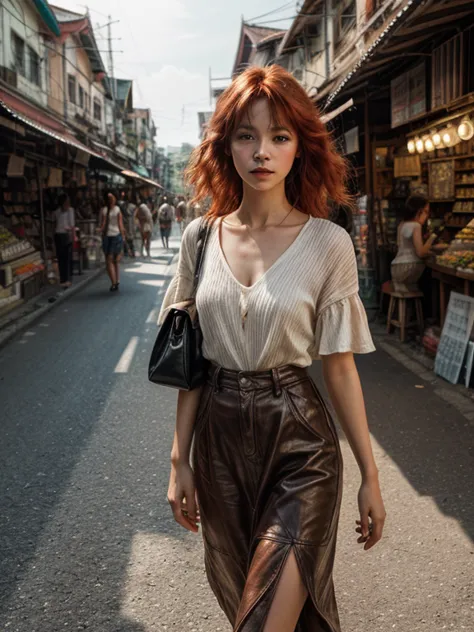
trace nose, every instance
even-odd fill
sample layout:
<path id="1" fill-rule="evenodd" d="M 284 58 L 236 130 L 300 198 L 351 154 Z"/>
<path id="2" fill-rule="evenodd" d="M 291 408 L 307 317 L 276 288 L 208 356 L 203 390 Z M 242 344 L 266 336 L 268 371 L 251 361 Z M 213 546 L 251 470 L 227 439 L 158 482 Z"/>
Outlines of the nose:
<path id="1" fill-rule="evenodd" d="M 259 162 L 267 160 L 270 158 L 268 149 L 267 147 L 267 143 L 263 140 L 262 140 L 256 150 L 254 155 L 254 159 Z"/>

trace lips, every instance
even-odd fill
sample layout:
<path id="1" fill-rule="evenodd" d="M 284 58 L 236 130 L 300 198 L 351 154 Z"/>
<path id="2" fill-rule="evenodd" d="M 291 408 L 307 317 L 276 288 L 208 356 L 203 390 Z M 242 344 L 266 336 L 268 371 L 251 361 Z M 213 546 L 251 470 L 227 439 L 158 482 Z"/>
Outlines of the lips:
<path id="1" fill-rule="evenodd" d="M 257 168 L 257 169 L 251 171 L 251 173 L 256 174 L 270 174 L 274 173 L 273 171 L 266 169 L 261 168 Z"/>

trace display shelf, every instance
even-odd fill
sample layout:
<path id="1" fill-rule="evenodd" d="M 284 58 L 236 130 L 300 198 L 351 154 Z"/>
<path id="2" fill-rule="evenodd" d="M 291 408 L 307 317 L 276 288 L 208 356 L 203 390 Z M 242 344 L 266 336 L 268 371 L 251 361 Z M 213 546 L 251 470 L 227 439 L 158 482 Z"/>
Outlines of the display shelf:
<path id="1" fill-rule="evenodd" d="M 474 167 L 467 168 L 467 167 L 465 168 L 455 168 L 454 172 L 474 172 Z"/>
<path id="2" fill-rule="evenodd" d="M 448 203 L 455 202 L 457 198 L 449 198 L 447 199 L 429 199 L 428 201 L 431 203 Z"/>
<path id="3" fill-rule="evenodd" d="M 463 182 L 461 183 L 455 183 L 456 188 L 457 187 L 468 186 L 474 186 L 474 182 Z"/>

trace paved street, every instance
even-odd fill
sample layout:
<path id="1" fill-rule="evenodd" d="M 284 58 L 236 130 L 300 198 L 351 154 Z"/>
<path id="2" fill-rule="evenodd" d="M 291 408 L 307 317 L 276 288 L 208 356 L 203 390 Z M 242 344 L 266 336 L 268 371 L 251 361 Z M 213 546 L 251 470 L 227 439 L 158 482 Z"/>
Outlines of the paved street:
<path id="1" fill-rule="evenodd" d="M 111 294 L 104 275 L 0 350 L 1 435 L 0 452 L 0 630 L 15 632 L 54 632 L 67 629 L 100 632 L 148 632 L 166 630 L 212 632 L 230 630 L 205 580 L 200 537 L 185 533 L 174 524 L 166 500 L 170 448 L 174 424 L 175 392 L 147 383 L 146 370 L 159 304 L 173 269 L 172 260 L 179 246 L 176 238 L 172 240 L 173 253 L 166 254 L 155 241 L 152 261 L 124 262 L 120 294 Z M 359 473 L 344 439 L 345 485 L 335 580 L 344 632 L 407 632 L 470 631 L 474 630 L 474 573 L 473 424 L 427 383 L 383 351 L 358 359 L 366 395 L 372 433 L 388 515 L 385 540 L 368 554 L 357 547 L 354 526 Z"/>

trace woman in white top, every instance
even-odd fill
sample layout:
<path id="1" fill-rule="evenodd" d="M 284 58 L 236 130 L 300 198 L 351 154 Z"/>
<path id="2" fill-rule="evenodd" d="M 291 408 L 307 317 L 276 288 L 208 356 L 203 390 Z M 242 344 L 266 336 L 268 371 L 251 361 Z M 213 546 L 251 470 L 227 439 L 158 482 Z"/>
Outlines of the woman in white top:
<path id="1" fill-rule="evenodd" d="M 125 236 L 122 214 L 117 204 L 117 199 L 113 193 L 108 193 L 107 198 L 107 206 L 101 209 L 101 224 L 99 230 L 102 235 L 103 250 L 106 257 L 106 267 L 111 283 L 110 291 L 118 291 L 120 282 L 120 269 L 119 267 Z"/>
<path id="2" fill-rule="evenodd" d="M 58 200 L 59 205 L 55 213 L 55 233 L 54 238 L 60 276 L 60 283 L 62 287 L 67 288 L 72 285 L 72 254 L 75 226 L 75 219 L 74 210 L 70 205 L 69 197 L 63 193 Z"/>
<path id="3" fill-rule="evenodd" d="M 391 265 L 392 281 L 395 291 L 402 292 L 415 292 L 419 290 L 417 283 L 425 268 L 424 259 L 429 256 L 433 243 L 438 235 L 432 234 L 423 244 L 422 228 L 428 220 L 430 212 L 429 203 L 425 195 L 414 194 L 406 200 L 404 217 L 398 228 L 398 252 Z"/>
<path id="4" fill-rule="evenodd" d="M 357 269 L 351 239 L 344 230 L 327 220 L 327 197 L 342 205 L 350 202 L 344 185 L 346 169 L 306 92 L 291 75 L 278 66 L 250 69 L 238 76 L 220 98 L 203 142 L 194 152 L 188 177 L 199 199 L 213 199 L 207 217 L 212 224 L 196 298 L 203 339 L 203 354 L 210 364 L 205 386 L 179 394 L 168 497 L 176 522 L 192 532 L 203 526 L 206 569 L 210 585 L 236 632 L 340 632 L 332 577 L 342 485 L 342 460 L 335 427 L 324 402 L 306 370 L 314 358 L 321 358 L 329 394 L 360 468 L 358 540 L 368 550 L 381 539 L 385 516 L 360 384 L 352 353 L 367 353 L 374 349 L 358 290 Z M 176 275 L 167 292 L 160 317 L 161 323 L 169 306 L 190 296 L 200 222 L 197 218 L 186 228 Z"/>

